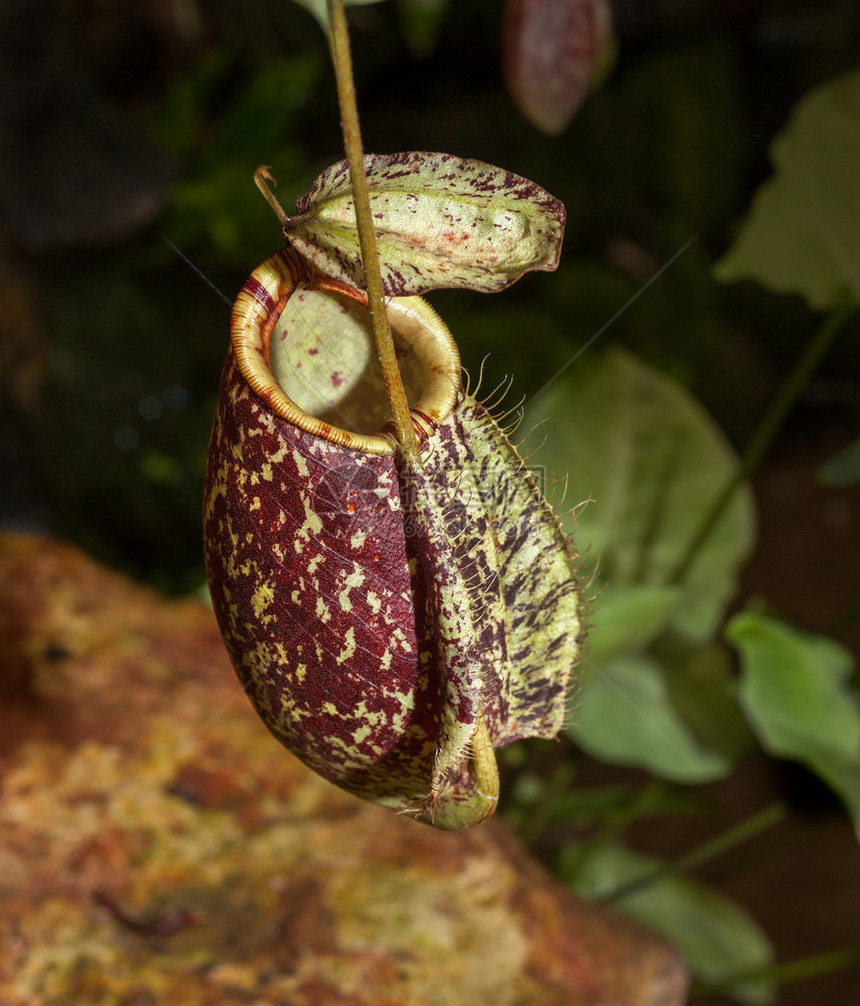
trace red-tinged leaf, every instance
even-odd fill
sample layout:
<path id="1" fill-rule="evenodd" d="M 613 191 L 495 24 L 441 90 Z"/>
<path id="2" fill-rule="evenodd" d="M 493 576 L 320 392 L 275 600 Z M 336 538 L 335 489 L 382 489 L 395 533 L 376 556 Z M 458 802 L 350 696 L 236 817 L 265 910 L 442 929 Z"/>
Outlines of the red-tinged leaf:
<path id="1" fill-rule="evenodd" d="M 503 70 L 512 99 L 526 119 L 536 128 L 549 135 L 557 135 L 564 131 L 583 102 L 591 86 L 595 66 L 609 33 L 611 17 L 608 0 L 508 0 L 503 22 Z"/>
<path id="2" fill-rule="evenodd" d="M 439 287 L 467 288 L 484 292 L 500 291 L 531 270 L 554 270 L 558 265 L 565 220 L 564 204 L 530 180 L 483 162 L 441 153 L 409 152 L 386 155 L 366 155 L 365 160 L 385 294 L 392 296 L 417 295 Z M 323 171 L 307 194 L 297 201 L 298 216 L 287 219 L 283 236 L 322 273 L 361 289 L 365 284 L 349 172 L 344 160 Z"/>

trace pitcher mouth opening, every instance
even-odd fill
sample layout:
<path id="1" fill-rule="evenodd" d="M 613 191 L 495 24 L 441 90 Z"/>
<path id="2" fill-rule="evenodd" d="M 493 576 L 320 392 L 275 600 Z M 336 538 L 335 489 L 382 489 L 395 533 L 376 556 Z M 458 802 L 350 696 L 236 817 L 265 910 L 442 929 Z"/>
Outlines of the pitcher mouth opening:
<path id="1" fill-rule="evenodd" d="M 250 388 L 277 414 L 302 430 L 341 445 L 376 454 L 394 454 L 396 441 L 386 429 L 390 416 L 386 389 L 377 360 L 368 310 L 363 304 L 331 289 L 323 289 L 296 253 L 288 248 L 259 265 L 245 283 L 234 304 L 231 326 L 231 340 L 236 361 Z M 388 318 L 418 440 L 424 439 L 448 416 L 460 390 L 461 373 L 459 351 L 447 327 L 435 311 L 418 296 L 388 300 Z"/>

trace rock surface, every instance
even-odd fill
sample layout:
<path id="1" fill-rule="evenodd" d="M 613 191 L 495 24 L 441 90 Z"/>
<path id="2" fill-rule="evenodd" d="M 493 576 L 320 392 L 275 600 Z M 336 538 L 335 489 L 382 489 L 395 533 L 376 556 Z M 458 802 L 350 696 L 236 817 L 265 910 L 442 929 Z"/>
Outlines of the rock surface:
<path id="1" fill-rule="evenodd" d="M 685 1001 L 687 974 L 673 949 L 618 914 L 574 899 L 525 854 L 497 821 L 461 834 L 441 833 L 352 798 L 314 776 L 271 738 L 238 688 L 210 612 L 194 601 L 168 601 L 104 569 L 70 546 L 40 538 L 0 536 L 0 1001 L 6 1006 L 181 1004 L 185 1006 L 462 1006 L 675 1006 Z"/>

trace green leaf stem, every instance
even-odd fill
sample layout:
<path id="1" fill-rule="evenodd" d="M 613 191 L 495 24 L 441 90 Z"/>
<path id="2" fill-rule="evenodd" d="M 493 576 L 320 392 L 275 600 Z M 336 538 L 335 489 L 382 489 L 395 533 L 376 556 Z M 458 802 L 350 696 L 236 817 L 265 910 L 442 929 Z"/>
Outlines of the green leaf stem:
<path id="1" fill-rule="evenodd" d="M 855 665 L 849 652 L 829 639 L 803 632 L 771 618 L 745 611 L 731 620 L 726 633 L 728 639 L 738 650 L 741 660 L 740 702 L 763 747 L 774 756 L 801 761 L 822 778 L 841 796 L 853 819 L 855 830 L 860 838 L 860 706 L 856 692 L 848 684 Z"/>
<path id="2" fill-rule="evenodd" d="M 762 1004 L 771 1001 L 771 986 L 764 977 L 737 978 L 732 984 L 725 983 L 730 976 L 766 969 L 773 961 L 773 951 L 767 938 L 756 922 L 738 905 L 701 882 L 669 875 L 617 902 L 617 907 L 661 933 L 678 946 L 697 980 L 704 984 L 719 984 L 743 1003 Z M 576 867 L 574 881 L 578 893 L 587 897 L 601 899 L 623 886 L 634 885 L 639 878 L 653 875 L 660 867 L 659 861 L 617 846 L 602 846 L 580 864 L 575 846 L 570 848 L 570 857 Z M 559 867 L 565 873 L 564 852 Z"/>

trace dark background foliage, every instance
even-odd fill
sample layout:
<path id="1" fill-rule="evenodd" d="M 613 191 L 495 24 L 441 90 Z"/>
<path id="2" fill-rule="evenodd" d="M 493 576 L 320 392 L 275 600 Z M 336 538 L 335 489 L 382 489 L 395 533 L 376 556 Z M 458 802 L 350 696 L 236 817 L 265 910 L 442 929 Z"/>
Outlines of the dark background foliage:
<path id="1" fill-rule="evenodd" d="M 5 0 L 0 5 L 0 376 L 0 515 L 5 526 L 50 531 L 71 538 L 111 563 L 172 592 L 194 590 L 203 582 L 198 509 L 203 462 L 226 342 L 230 302 L 251 268 L 279 247 L 279 228 L 250 181 L 257 164 L 270 163 L 287 209 L 324 167 L 341 157 L 337 107 L 324 39 L 311 15 L 286 0 L 124 2 Z M 532 178 L 566 202 L 569 228 L 558 274 L 530 276 L 499 297 L 445 291 L 431 298 L 456 335 L 467 367 L 476 372 L 487 352 L 486 387 L 513 373 L 518 394 L 531 395 L 618 313 L 597 346 L 622 346 L 683 384 L 706 408 L 740 448 L 818 322 L 799 297 L 774 297 L 753 284 L 717 287 L 709 269 L 728 246 L 755 189 L 769 175 L 768 146 L 802 94 L 856 64 L 860 11 L 854 1 L 617 0 L 613 6 L 619 55 L 611 73 L 560 138 L 543 138 L 522 120 L 505 94 L 499 64 L 500 2 L 461 0 L 450 4 L 429 36 L 411 31 L 406 1 L 354 8 L 351 17 L 356 74 L 367 150 L 442 150 L 495 163 Z M 756 485 L 761 516 L 759 546 L 745 578 L 743 597 L 760 594 L 803 627 L 833 633 L 858 653 L 856 569 L 860 507 L 857 490 L 825 491 L 813 479 L 817 466 L 859 434 L 860 354 L 856 320 L 810 386 Z M 790 801 L 801 829 L 761 839 L 707 877 L 747 902 L 787 958 L 822 951 L 856 940 L 857 913 L 837 894 L 859 881 L 856 848 L 829 792 L 802 769 L 758 757 L 736 776 L 703 792 L 711 813 L 682 825 L 641 823 L 634 835 L 642 848 L 671 856 L 777 795 Z M 580 784 L 636 784 L 641 775 L 583 760 L 576 766 Z M 849 1002 L 850 975 L 817 982 L 814 1001 Z M 570 835 L 538 835 L 535 848 L 550 860 Z M 566 750 L 537 756 L 537 775 L 552 778 Z M 793 856 L 821 842 L 822 855 L 795 871 Z M 779 1003 L 810 1003 L 801 985 L 782 992 Z M 693 237 L 688 249 L 638 297 L 639 290 Z"/>

